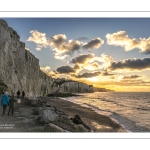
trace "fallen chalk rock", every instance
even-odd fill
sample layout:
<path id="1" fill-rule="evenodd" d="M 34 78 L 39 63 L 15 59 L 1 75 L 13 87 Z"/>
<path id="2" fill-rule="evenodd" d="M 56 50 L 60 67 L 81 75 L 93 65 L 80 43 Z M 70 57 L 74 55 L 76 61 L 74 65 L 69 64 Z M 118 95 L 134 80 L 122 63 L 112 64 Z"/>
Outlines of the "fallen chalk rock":
<path id="1" fill-rule="evenodd" d="M 43 126 L 44 128 L 43 132 L 91 132 L 91 130 L 82 120 L 79 115 L 75 115 L 75 117 L 74 118 L 70 118 L 69 115 L 65 114 L 65 112 L 61 111 L 57 108 L 50 105 L 45 101 L 43 101 L 39 98 L 29 99 L 29 104 L 34 107 L 32 111 L 32 115 L 36 117 L 33 118 L 33 122 L 34 121 L 36 126 Z"/>

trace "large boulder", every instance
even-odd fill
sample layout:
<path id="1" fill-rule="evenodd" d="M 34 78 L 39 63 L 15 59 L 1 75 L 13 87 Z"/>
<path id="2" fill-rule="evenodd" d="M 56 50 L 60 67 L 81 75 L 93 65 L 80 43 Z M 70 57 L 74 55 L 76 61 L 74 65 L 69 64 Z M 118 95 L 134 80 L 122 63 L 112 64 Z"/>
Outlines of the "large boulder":
<path id="1" fill-rule="evenodd" d="M 73 117 L 72 119 L 73 123 L 78 124 L 82 124 L 83 122 L 79 116 L 80 115 L 75 115 L 74 119 Z"/>
<path id="2" fill-rule="evenodd" d="M 79 115 L 75 115 L 75 117 L 74 118 L 71 118 L 72 122 L 77 125 L 79 125 L 78 127 L 80 127 L 79 131 L 81 129 L 81 132 L 82 132 L 82 129 L 83 131 L 86 129 L 87 131 L 91 131 L 91 129 L 82 120 Z M 82 126 L 80 126 L 81 124 Z M 83 129 L 84 126 L 84 129 Z M 82 126 L 83 126 L 83 127 Z"/>
<path id="3" fill-rule="evenodd" d="M 35 122 L 42 124 L 44 124 L 57 121 L 59 120 L 59 115 L 54 111 L 50 109 L 45 109 L 39 112 L 41 113 L 35 118 Z"/>
<path id="4" fill-rule="evenodd" d="M 45 132 L 91 132 L 91 130 L 82 120 L 79 115 L 75 115 L 75 117 L 74 118 L 70 118 L 69 115 L 66 114 L 62 111 L 61 111 L 55 107 L 50 106 L 50 104 L 47 108 L 45 104 L 44 106 L 40 107 L 35 107 L 33 110 L 32 115 L 36 115 L 38 116 L 34 118 L 35 123 L 39 125 L 40 124 L 45 126 L 44 131 Z M 33 100 L 36 101 L 38 100 Z"/>

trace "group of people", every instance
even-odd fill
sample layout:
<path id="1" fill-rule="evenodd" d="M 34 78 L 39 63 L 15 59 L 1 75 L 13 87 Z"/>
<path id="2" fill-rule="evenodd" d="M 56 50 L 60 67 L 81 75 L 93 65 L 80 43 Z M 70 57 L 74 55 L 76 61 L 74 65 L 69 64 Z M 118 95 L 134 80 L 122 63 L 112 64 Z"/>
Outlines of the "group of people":
<path id="1" fill-rule="evenodd" d="M 17 94 L 18 99 L 20 96 L 20 91 L 18 89 Z M 24 98 L 25 94 L 24 90 L 23 92 L 22 90 L 22 98 Z"/>
<path id="2" fill-rule="evenodd" d="M 1 104 L 3 107 L 2 116 L 5 115 L 6 109 L 8 105 L 9 107 L 8 112 L 8 116 L 10 113 L 11 111 L 12 116 L 14 112 L 15 102 L 17 102 L 17 99 L 13 96 L 15 95 L 10 96 L 9 97 L 8 92 L 3 92 L 1 99 Z M 17 95 L 18 99 L 20 95 L 20 92 L 18 89 Z M 25 94 L 24 90 L 22 93 L 22 98 L 24 98 Z"/>

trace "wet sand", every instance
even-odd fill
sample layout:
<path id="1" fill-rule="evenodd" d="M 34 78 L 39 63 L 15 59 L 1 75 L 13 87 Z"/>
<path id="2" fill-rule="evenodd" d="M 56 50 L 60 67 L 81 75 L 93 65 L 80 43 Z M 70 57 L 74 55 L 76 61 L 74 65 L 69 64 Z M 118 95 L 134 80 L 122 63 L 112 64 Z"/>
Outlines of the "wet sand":
<path id="1" fill-rule="evenodd" d="M 59 110 L 64 112 L 65 114 L 69 115 L 70 118 L 72 118 L 76 115 L 79 115 L 82 120 L 86 125 L 90 127 L 93 132 L 126 132 L 120 125 L 112 120 L 107 116 L 102 115 L 97 113 L 91 109 L 89 108 L 84 107 L 74 103 L 57 98 L 47 97 L 40 97 L 40 99 L 47 101 L 48 104 L 55 107 Z"/>

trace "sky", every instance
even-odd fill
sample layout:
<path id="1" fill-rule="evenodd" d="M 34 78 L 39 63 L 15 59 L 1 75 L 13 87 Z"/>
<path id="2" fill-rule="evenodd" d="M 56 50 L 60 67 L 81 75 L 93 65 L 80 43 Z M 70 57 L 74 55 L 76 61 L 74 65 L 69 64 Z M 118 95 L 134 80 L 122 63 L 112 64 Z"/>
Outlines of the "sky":
<path id="1" fill-rule="evenodd" d="M 3 18 L 8 24 L 11 27 L 17 32 L 20 37 L 20 41 L 24 42 L 27 50 L 31 51 L 39 61 L 41 69 L 54 78 L 65 78 L 86 83 L 95 87 L 111 89 L 120 92 L 150 92 L 150 28 L 150 18 L 79 18 L 67 18 L 60 17 L 62 18 Z"/>

